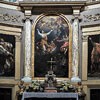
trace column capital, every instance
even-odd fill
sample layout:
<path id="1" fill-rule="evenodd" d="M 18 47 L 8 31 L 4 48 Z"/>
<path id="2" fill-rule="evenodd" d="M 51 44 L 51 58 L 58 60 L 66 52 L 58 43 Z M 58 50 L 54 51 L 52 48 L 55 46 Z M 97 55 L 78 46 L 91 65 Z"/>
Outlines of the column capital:
<path id="1" fill-rule="evenodd" d="M 87 42 L 88 41 L 88 37 L 90 36 L 84 35 L 82 37 L 83 42 Z"/>
<path id="2" fill-rule="evenodd" d="M 16 36 L 18 35 L 15 36 L 15 41 L 18 42 L 20 42 L 22 37 L 20 36 L 22 35 L 18 36 L 20 35 Z"/>
<path id="3" fill-rule="evenodd" d="M 23 22 L 26 22 L 28 19 L 31 23 L 33 19 L 32 20 L 31 16 L 27 16 L 27 18 L 25 15 L 25 19 L 24 17 Z"/>
<path id="4" fill-rule="evenodd" d="M 75 21 L 73 20 L 78 19 L 80 22 L 82 19 L 79 15 L 75 15 L 72 17 L 72 21 Z"/>

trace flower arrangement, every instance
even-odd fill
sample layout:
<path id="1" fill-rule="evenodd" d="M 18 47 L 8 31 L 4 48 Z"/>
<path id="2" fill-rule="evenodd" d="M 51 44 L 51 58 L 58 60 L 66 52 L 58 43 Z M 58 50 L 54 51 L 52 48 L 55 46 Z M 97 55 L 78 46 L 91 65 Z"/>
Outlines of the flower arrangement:
<path id="1" fill-rule="evenodd" d="M 31 83 L 26 90 L 28 92 L 44 92 L 45 86 L 45 81 L 34 80 L 33 79 Z M 57 91 L 58 92 L 75 92 L 75 90 L 76 88 L 69 82 L 65 80 L 63 81 L 58 81 L 56 85 Z"/>
<path id="2" fill-rule="evenodd" d="M 65 80 L 63 81 L 57 82 L 57 86 L 58 92 L 74 92 L 75 88 L 71 83 Z"/>
<path id="3" fill-rule="evenodd" d="M 33 79 L 30 85 L 29 85 L 26 91 L 31 92 L 43 92 L 44 88 L 44 81 L 34 80 Z"/>

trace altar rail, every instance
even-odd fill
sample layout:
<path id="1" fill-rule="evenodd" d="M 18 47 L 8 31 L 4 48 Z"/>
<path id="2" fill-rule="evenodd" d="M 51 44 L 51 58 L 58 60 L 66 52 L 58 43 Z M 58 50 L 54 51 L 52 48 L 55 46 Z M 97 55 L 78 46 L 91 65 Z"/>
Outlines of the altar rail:
<path id="1" fill-rule="evenodd" d="M 78 97 L 78 93 L 61 93 L 63 92 L 57 93 L 51 93 L 37 92 L 24 92 L 22 98 L 22 100 L 26 99 L 27 98 L 76 98 L 74 99 L 79 100 Z"/>

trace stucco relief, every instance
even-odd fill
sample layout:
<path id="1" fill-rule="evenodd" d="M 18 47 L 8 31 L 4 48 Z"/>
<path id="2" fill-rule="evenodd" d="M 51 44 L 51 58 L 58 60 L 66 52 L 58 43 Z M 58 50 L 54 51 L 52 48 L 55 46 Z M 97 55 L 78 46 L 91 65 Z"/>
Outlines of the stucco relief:
<path id="1" fill-rule="evenodd" d="M 5 14 L 0 14 L 0 18 L 4 21 L 5 21 L 18 22 L 20 22 L 19 19 L 21 16 L 19 15 L 11 15 L 7 13 Z"/>
<path id="2" fill-rule="evenodd" d="M 86 22 L 96 21 L 100 20 L 100 13 L 95 14 L 94 15 L 92 14 L 88 15 L 84 15 L 85 20 L 83 21 Z"/>

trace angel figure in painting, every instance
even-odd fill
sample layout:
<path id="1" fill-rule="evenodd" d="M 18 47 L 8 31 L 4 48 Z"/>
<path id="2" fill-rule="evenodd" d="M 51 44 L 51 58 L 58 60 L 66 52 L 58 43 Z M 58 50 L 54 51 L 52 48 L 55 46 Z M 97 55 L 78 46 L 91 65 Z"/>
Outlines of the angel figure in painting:
<path id="1" fill-rule="evenodd" d="M 51 30 L 47 33 L 45 33 L 42 29 L 42 32 L 38 31 L 40 30 L 38 29 L 37 28 L 38 34 L 39 35 L 42 37 L 41 42 L 41 46 L 44 52 L 47 50 L 48 44 L 47 42 L 48 40 L 47 36 L 50 35 L 53 30 Z"/>

